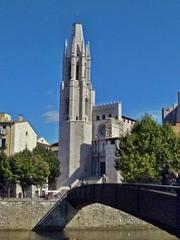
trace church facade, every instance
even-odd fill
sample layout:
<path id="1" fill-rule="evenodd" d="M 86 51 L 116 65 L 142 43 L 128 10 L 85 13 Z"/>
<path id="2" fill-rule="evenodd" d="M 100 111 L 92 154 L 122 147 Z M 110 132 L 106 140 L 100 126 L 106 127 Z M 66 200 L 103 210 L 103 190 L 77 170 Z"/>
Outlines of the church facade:
<path id="1" fill-rule="evenodd" d="M 105 174 L 109 182 L 120 182 L 120 174 L 114 169 L 115 161 L 115 149 L 120 137 L 130 131 L 135 121 L 135 120 L 122 116 L 122 108 L 121 103 L 117 102 L 111 103 L 109 104 L 95 105 L 95 92 L 93 89 L 91 79 L 91 64 L 90 45 L 85 43 L 82 26 L 81 24 L 75 23 L 73 26 L 70 44 L 65 43 L 63 61 L 63 69 L 62 80 L 60 90 L 60 100 L 59 141 L 59 157 L 61 164 L 61 175 L 57 183 L 57 187 L 73 185 L 84 179 L 90 182 L 91 181 L 98 182 L 101 177 Z"/>

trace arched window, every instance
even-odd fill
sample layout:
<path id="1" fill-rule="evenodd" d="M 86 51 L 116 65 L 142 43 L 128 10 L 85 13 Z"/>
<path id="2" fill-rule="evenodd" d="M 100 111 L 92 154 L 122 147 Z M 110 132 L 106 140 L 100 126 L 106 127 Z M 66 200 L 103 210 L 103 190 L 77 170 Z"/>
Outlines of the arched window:
<path id="1" fill-rule="evenodd" d="M 100 116 L 98 114 L 96 117 L 96 120 L 100 120 Z"/>
<path id="2" fill-rule="evenodd" d="M 105 149 L 105 143 L 102 143 L 102 150 L 104 153 Z"/>
<path id="3" fill-rule="evenodd" d="M 71 63 L 69 61 L 68 66 L 68 76 L 70 80 L 71 78 Z"/>
<path id="4" fill-rule="evenodd" d="M 76 80 L 79 80 L 79 62 L 77 62 L 76 69 Z"/>
<path id="5" fill-rule="evenodd" d="M 85 101 L 85 113 L 88 117 L 88 98 L 86 96 Z"/>
<path id="6" fill-rule="evenodd" d="M 65 110 L 65 114 L 68 115 L 69 115 L 69 98 L 67 98 L 66 101 Z"/>

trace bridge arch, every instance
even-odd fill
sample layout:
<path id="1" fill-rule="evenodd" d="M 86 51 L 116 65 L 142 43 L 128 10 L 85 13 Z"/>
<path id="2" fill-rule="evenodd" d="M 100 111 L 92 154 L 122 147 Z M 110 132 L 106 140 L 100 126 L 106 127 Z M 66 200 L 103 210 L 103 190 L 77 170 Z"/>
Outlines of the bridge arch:
<path id="1" fill-rule="evenodd" d="M 109 184 L 96 184 L 84 185 L 80 187 L 74 188 L 67 193 L 67 199 L 75 209 L 79 209 L 93 203 L 98 203 L 106 205 L 122 211 L 152 224 L 166 231 L 179 237 L 180 235 L 180 187 L 166 186 L 159 185 L 141 184 Z"/>
<path id="2" fill-rule="evenodd" d="M 104 184 L 89 184 L 74 188 L 71 189 L 63 198 L 59 199 L 54 206 L 39 222 L 34 228 L 35 231 L 59 230 L 65 227 L 78 212 L 82 208 L 91 204 L 96 203 L 103 204 L 122 211 L 143 220 L 152 224 L 180 238 L 180 187 L 142 184 L 111 184 L 106 183 Z"/>

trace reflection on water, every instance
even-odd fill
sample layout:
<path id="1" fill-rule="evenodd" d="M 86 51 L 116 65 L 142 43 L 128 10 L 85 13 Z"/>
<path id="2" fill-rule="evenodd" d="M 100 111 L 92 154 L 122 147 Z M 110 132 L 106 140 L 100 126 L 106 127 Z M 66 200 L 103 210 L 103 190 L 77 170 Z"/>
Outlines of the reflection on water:
<path id="1" fill-rule="evenodd" d="M 179 239 L 177 238 L 172 235 L 166 233 L 166 232 L 156 229 L 135 229 L 129 228 L 131 229 L 106 230 L 93 230 L 95 229 L 87 230 L 65 230 L 64 232 L 60 232 L 38 233 L 27 231 L 0 231 L 0 240 L 111 240 L 109 239 L 116 240 L 175 240 Z"/>

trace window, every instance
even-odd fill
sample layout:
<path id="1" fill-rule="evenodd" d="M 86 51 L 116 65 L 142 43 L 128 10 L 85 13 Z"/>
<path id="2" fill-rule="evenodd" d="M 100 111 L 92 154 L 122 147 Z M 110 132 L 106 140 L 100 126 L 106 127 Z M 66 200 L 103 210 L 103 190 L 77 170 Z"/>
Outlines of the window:
<path id="1" fill-rule="evenodd" d="M 111 139 L 111 143 L 112 145 L 115 144 L 115 139 Z"/>
<path id="2" fill-rule="evenodd" d="M 79 63 L 77 61 L 76 70 L 76 80 L 79 80 Z"/>
<path id="3" fill-rule="evenodd" d="M 65 109 L 66 116 L 67 115 L 69 115 L 69 98 L 66 98 Z"/>
<path id="4" fill-rule="evenodd" d="M 100 175 L 103 176 L 101 175 L 106 174 L 106 167 L 105 162 L 100 162 Z"/>
<path id="5" fill-rule="evenodd" d="M 3 129 L 6 129 L 6 127 L 7 126 L 3 125 Z"/>
<path id="6" fill-rule="evenodd" d="M 102 151 L 105 151 L 105 143 L 103 143 L 102 146 Z"/>
<path id="7" fill-rule="evenodd" d="M 98 114 L 96 117 L 96 120 L 100 120 L 100 118 Z"/>
<path id="8" fill-rule="evenodd" d="M 6 148 L 6 139 L 2 138 L 1 146 L 2 148 Z"/>
<path id="9" fill-rule="evenodd" d="M 109 118 L 113 117 L 111 116 L 113 115 L 109 114 Z"/>
<path id="10" fill-rule="evenodd" d="M 102 118 L 103 120 L 106 119 L 106 115 L 102 115 Z"/>
<path id="11" fill-rule="evenodd" d="M 26 136 L 28 136 L 28 131 L 26 131 Z"/>
<path id="12" fill-rule="evenodd" d="M 69 79 L 71 79 L 71 63 L 69 63 L 68 66 L 68 71 Z"/>
<path id="13" fill-rule="evenodd" d="M 78 120 L 78 116 L 76 116 L 76 120 Z"/>
<path id="14" fill-rule="evenodd" d="M 88 117 L 88 106 L 89 108 L 88 98 L 86 96 L 85 101 L 85 113 Z"/>

